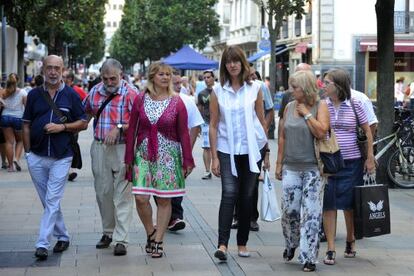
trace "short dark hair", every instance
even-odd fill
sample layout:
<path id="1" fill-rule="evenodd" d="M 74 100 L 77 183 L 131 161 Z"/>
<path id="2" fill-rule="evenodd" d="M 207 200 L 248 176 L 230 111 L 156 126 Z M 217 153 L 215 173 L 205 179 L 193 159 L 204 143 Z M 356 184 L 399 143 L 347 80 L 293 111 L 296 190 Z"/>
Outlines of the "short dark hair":
<path id="1" fill-rule="evenodd" d="M 42 75 L 38 75 L 34 78 L 35 82 L 35 85 L 38 86 L 42 86 L 44 83 L 44 77 Z"/>
<path id="2" fill-rule="evenodd" d="M 203 75 L 207 73 L 210 73 L 210 76 L 213 78 L 215 78 L 214 73 L 213 71 L 209 70 L 205 70 L 203 73 Z"/>
<path id="3" fill-rule="evenodd" d="M 72 80 L 73 82 L 75 80 L 75 76 L 72 70 L 68 70 L 67 73 L 66 79 L 67 78 L 68 78 Z"/>

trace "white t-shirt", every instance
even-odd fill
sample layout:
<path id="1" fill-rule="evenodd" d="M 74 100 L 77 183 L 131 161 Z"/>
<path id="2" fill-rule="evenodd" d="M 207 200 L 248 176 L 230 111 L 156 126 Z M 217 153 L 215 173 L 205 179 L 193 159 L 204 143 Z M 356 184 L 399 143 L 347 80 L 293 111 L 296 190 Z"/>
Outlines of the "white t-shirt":
<path id="1" fill-rule="evenodd" d="M 24 109 L 23 98 L 27 96 L 27 93 L 25 89 L 20 89 L 18 88 L 15 93 L 12 94 L 12 95 L 5 99 L 3 99 L 4 103 L 4 111 L 3 109 L 2 115 L 12 116 L 13 117 L 18 118 L 22 118 L 23 117 Z"/>
<path id="2" fill-rule="evenodd" d="M 412 83 L 411 81 L 410 88 L 410 99 L 414 99 L 414 80 Z"/>
<path id="3" fill-rule="evenodd" d="M 189 130 L 194 127 L 199 126 L 204 123 L 204 121 L 199 110 L 198 109 L 193 98 L 183 93 L 179 93 L 179 95 L 183 101 L 185 105 L 187 111 L 188 117 L 188 126 Z"/>
<path id="4" fill-rule="evenodd" d="M 365 112 L 368 120 L 368 124 L 371 126 L 373 124 L 378 123 L 378 120 L 374 111 L 373 106 L 371 101 L 364 93 L 351 89 L 351 97 L 356 99 L 356 100 L 360 101 Z"/>

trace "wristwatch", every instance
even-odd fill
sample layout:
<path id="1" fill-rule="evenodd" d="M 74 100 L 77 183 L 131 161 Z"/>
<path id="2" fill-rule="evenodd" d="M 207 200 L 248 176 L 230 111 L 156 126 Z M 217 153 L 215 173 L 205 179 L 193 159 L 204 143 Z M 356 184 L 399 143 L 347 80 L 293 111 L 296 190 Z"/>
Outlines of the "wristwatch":
<path id="1" fill-rule="evenodd" d="M 304 115 L 304 117 L 305 121 L 309 120 L 312 116 L 312 114 L 311 113 Z"/>
<path id="2" fill-rule="evenodd" d="M 123 130 L 123 126 L 121 123 L 117 124 L 116 128 L 117 127 L 121 132 Z"/>

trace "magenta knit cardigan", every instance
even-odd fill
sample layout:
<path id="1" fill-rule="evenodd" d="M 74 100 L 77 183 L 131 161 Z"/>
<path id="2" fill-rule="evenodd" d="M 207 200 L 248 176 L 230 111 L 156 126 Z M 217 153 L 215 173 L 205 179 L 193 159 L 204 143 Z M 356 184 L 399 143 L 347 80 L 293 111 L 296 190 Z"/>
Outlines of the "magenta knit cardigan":
<path id="1" fill-rule="evenodd" d="M 151 124 L 145 113 L 143 102 L 145 93 L 140 93 L 135 99 L 132 108 L 126 139 L 125 164 L 132 164 L 134 159 L 135 150 L 135 142 L 138 147 L 146 137 L 148 140 L 148 151 L 147 149 L 148 160 L 155 162 L 158 154 L 158 143 L 157 134 L 158 132 L 168 139 L 173 141 L 180 142 L 182 151 L 183 163 L 183 168 L 194 167 L 194 162 L 192 154 L 189 132 L 187 124 L 188 120 L 187 112 L 184 103 L 178 95 L 174 95 L 164 112 L 155 124 Z M 136 139 L 133 138 L 136 135 Z M 137 134 L 135 133 L 137 129 Z"/>

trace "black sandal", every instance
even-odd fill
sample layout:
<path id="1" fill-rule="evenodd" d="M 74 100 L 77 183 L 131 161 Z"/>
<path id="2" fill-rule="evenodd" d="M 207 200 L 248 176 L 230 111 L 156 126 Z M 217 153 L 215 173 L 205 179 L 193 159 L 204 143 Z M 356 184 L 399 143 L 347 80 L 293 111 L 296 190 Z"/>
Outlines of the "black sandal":
<path id="1" fill-rule="evenodd" d="M 347 258 L 355 258 L 356 254 L 356 251 L 354 250 L 352 250 L 352 246 L 355 242 L 355 240 L 351 241 L 346 241 L 346 247 L 344 253 L 344 257 Z"/>
<path id="2" fill-rule="evenodd" d="M 303 271 L 306 272 L 312 272 L 316 270 L 316 265 L 313 263 L 307 262 L 304 264 Z"/>
<path id="3" fill-rule="evenodd" d="M 145 248 L 145 250 L 147 254 L 151 254 L 153 251 L 154 244 L 155 242 L 155 237 L 154 239 L 150 239 L 155 235 L 156 231 L 156 229 L 154 229 L 154 230 L 151 234 L 147 236 L 147 242 Z"/>
<path id="4" fill-rule="evenodd" d="M 286 248 L 283 253 L 283 257 L 285 261 L 289 261 L 293 259 L 294 257 L 295 252 L 296 248 L 288 249 Z"/>
<path id="5" fill-rule="evenodd" d="M 162 241 L 158 242 L 155 241 L 154 244 L 153 250 L 151 254 L 151 257 L 154 258 L 160 258 L 162 257 L 164 253 L 162 245 L 163 243 Z"/>
<path id="6" fill-rule="evenodd" d="M 335 264 L 336 252 L 334 251 L 328 251 L 327 250 L 326 255 L 323 262 L 325 263 L 323 264 L 329 265 L 333 265 Z"/>

